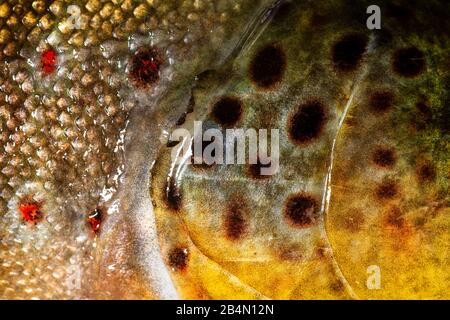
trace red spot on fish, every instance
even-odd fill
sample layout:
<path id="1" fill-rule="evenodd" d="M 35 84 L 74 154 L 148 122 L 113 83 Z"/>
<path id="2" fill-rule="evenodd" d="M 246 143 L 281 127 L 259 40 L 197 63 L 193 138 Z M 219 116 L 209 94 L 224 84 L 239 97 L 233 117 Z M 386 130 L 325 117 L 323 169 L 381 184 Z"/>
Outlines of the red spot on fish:
<path id="1" fill-rule="evenodd" d="M 24 221 L 35 224 L 39 222 L 42 218 L 43 214 L 40 209 L 41 205 L 38 203 L 34 201 L 30 201 L 26 200 L 19 204 L 19 210 L 21 214 Z"/>
<path id="2" fill-rule="evenodd" d="M 48 49 L 43 52 L 41 56 L 41 60 L 42 68 L 43 72 L 48 75 L 54 72 L 56 68 L 56 61 L 57 55 L 54 49 Z"/>
<path id="3" fill-rule="evenodd" d="M 130 73 L 129 75 L 131 80 L 136 87 L 145 89 L 148 88 L 154 84 L 159 80 L 159 69 L 163 62 L 161 55 L 156 48 L 150 47 L 152 48 L 140 48 L 136 53 L 131 59 L 130 68 Z"/>
<path id="4" fill-rule="evenodd" d="M 103 216 L 102 210 L 98 208 L 96 208 L 88 217 L 88 222 L 91 228 L 94 233 L 98 233 L 100 228 Z"/>

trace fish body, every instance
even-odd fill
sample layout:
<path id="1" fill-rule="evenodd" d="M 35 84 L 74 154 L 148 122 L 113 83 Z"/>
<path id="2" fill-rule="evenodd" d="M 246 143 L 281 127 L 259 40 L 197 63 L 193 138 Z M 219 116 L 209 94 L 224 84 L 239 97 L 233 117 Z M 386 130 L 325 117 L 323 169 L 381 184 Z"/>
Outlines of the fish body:
<path id="1" fill-rule="evenodd" d="M 381 1 L 382 30 L 369 30 L 366 25 L 368 0 L 349 5 L 346 1 L 173 1 L 93 0 L 76 2 L 11 0 L 0 3 L 0 298 L 5 299 L 255 299 L 448 298 L 449 156 L 449 39 L 448 4 L 442 1 L 395 2 Z M 205 129 L 279 129 L 279 169 L 274 175 L 260 175 L 261 163 L 237 165 L 191 165 L 173 162 L 172 153 L 191 144 L 192 140 L 168 144 L 169 135 L 180 127 L 192 132 L 195 121 L 202 121 Z"/>
<path id="2" fill-rule="evenodd" d="M 370 4 L 362 2 L 350 8 L 344 3 L 292 1 L 282 4 L 265 30 L 233 60 L 200 78 L 192 93 L 193 110 L 179 127 L 193 131 L 195 121 L 203 121 L 203 130 L 232 128 L 279 129 L 279 171 L 272 175 L 260 175 L 261 164 L 231 165 L 227 164 L 191 165 L 188 156 L 183 163 L 174 163 L 173 155 L 181 152 L 185 147 L 195 149 L 195 138 L 168 145 L 156 161 L 151 182 L 151 191 L 163 257 L 171 270 L 175 285 L 184 298 L 292 299 L 409 298 L 444 298 L 448 289 L 448 196 L 448 89 L 448 36 L 430 26 L 427 15 L 438 7 L 426 11 L 427 4 L 381 4 L 384 13 L 382 30 L 369 30 L 365 23 L 365 10 Z M 407 24 L 425 32 L 420 37 L 414 29 L 405 29 Z M 426 120 L 419 115 L 427 112 Z"/>

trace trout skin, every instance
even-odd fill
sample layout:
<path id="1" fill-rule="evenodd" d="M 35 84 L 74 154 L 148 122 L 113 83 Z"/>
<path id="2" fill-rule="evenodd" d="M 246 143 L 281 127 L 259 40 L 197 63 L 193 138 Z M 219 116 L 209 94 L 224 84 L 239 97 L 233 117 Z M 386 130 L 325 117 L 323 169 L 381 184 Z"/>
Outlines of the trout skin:
<path id="1" fill-rule="evenodd" d="M 346 1 L 145 0 L 33 1 L 10 0 L 0 3 L 0 299 L 329 299 L 448 299 L 449 285 L 449 130 L 449 5 L 443 1 L 380 1 L 382 30 L 369 30 L 366 25 L 368 0 L 349 5 Z M 259 176 L 260 165 L 173 165 L 171 153 L 182 144 L 167 144 L 168 137 L 175 128 L 192 129 L 194 121 L 203 121 L 206 128 L 280 129 L 280 168 L 274 176 Z"/>

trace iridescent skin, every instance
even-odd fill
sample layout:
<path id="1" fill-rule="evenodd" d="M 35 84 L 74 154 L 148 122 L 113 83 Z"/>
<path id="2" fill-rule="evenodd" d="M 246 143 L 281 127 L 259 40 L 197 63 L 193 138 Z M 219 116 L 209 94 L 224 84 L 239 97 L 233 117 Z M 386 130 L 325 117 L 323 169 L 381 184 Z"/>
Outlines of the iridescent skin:
<path id="1" fill-rule="evenodd" d="M 363 13 L 370 2 L 354 5 L 294 2 L 282 9 L 257 40 L 234 60 L 203 77 L 193 91 L 194 110 L 181 126 L 192 130 L 193 120 L 203 120 L 205 128 L 222 128 L 214 115 L 214 107 L 221 96 L 241 100 L 242 114 L 234 126 L 241 128 L 280 128 L 280 172 L 272 177 L 255 178 L 248 166 L 219 165 L 199 167 L 172 164 L 171 159 L 172 148 L 181 148 L 182 144 L 165 148 L 154 166 L 151 192 L 162 251 L 177 289 L 183 298 L 293 299 L 448 298 L 449 286 L 449 151 L 448 70 L 449 37 L 444 31 L 448 23 L 439 12 L 450 9 L 445 4 L 423 3 L 413 8 L 405 3 L 395 6 L 382 3 L 383 27 L 382 31 L 370 31 L 366 27 Z M 287 60 L 281 81 L 268 86 L 251 72 L 256 57 L 267 45 L 281 48 Z M 373 265 L 380 269 L 381 288 L 371 287 Z M 276 74 L 268 65 L 281 67 L 284 63 L 273 63 L 260 59 L 268 64 L 257 66 L 267 73 Z M 441 23 L 438 28 L 427 19 L 432 13 Z M 308 218 L 317 210 L 315 219 Z"/>
<path id="2" fill-rule="evenodd" d="M 81 14 L 78 21 L 67 11 L 71 1 L 18 1 L 7 1 L 0 5 L 0 191 L 0 297 L 19 299 L 130 298 L 448 298 L 449 163 L 448 100 L 449 70 L 448 5 L 438 1 L 424 1 L 413 8 L 406 2 L 391 6 L 382 1 L 382 32 L 366 30 L 365 0 L 350 6 L 337 1 L 294 2 L 282 7 L 273 20 L 272 1 L 193 0 L 189 1 L 146 0 L 76 1 Z M 190 129 L 194 120 L 211 120 L 210 109 L 221 95 L 234 95 L 244 102 L 239 127 L 280 128 L 281 169 L 277 175 L 266 179 L 254 179 L 247 166 L 184 168 L 181 174 L 172 175 L 167 136 L 192 106 L 182 126 Z M 266 89 L 257 86 L 248 71 L 258 50 L 270 43 L 277 43 L 285 54 L 286 64 L 282 79 Z M 299 106 L 316 99 L 324 106 L 326 120 L 316 137 L 306 144 L 296 143 L 289 134 L 289 123 Z M 285 204 L 290 195 L 300 193 L 312 195 L 316 201 L 318 218 L 310 225 L 301 228 L 285 218 Z M 367 38 L 367 46 L 354 67 L 335 63 L 332 49 L 344 36 L 356 33 Z M 142 47 L 157 51 L 158 59 L 150 59 L 159 79 L 143 86 L 132 77 L 133 59 Z M 392 63 L 398 50 L 414 46 L 424 54 L 425 68 L 412 76 Z M 380 265 L 383 290 L 368 290 L 365 285 L 368 265 Z M 384 111 L 375 113 L 370 107 L 373 93 L 387 91 L 395 98 Z M 167 196 L 167 181 L 174 180 L 182 198 L 175 211 Z M 395 151 L 391 160 L 374 160 L 373 153 L 380 147 Z M 395 191 L 376 192 L 384 179 L 395 182 Z M 99 209 L 103 213 L 99 229 L 94 231 L 97 221 L 90 220 Z M 57 52 L 54 72 L 51 65 L 48 49 Z M 21 208 L 37 218 L 34 222 L 24 218 Z"/>
<path id="3" fill-rule="evenodd" d="M 146 247 L 134 242 L 134 232 L 121 220 L 132 217 L 122 207 L 129 201 L 117 191 L 130 175 L 122 173 L 129 164 L 132 168 L 136 162 L 124 146 L 135 128 L 140 128 L 133 117 L 158 110 L 157 102 L 171 87 L 182 96 L 188 93 L 190 84 L 195 75 L 220 62 L 236 44 L 245 27 L 268 1 L 258 1 L 250 6 L 240 1 L 152 1 L 115 0 L 110 1 L 5 1 L 0 6 L 0 159 L 1 163 L 0 184 L 1 191 L 0 206 L 0 297 L 5 298 L 124 298 L 175 297 L 176 293 L 170 288 L 155 244 L 144 254 L 148 257 L 157 256 L 149 264 L 135 261 L 136 251 Z M 154 47 L 163 59 L 158 71 L 159 81 L 145 88 L 139 87 L 129 79 L 132 57 L 142 47 Z M 39 205 L 43 218 L 39 223 L 27 223 L 18 208 L 29 198 Z M 170 113 L 164 110 L 149 119 L 145 131 L 152 130 L 155 143 L 160 133 L 162 122 L 152 121 L 158 117 L 169 120 Z M 100 207 L 104 217 L 99 232 L 94 232 L 89 216 Z M 144 191 L 149 180 L 144 178 L 136 181 Z M 146 234 L 140 234 L 144 242 L 152 239 Z M 157 142 L 149 149 L 156 150 Z"/>

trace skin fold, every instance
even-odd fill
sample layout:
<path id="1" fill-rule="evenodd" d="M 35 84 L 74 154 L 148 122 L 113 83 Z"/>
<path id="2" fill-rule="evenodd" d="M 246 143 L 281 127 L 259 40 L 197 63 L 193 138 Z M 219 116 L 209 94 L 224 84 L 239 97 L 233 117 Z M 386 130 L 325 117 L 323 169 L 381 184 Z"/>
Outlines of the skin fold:
<path id="1" fill-rule="evenodd" d="M 0 3 L 0 299 L 448 299 L 449 285 L 449 100 L 449 5 L 442 1 L 378 1 L 382 16 L 382 30 L 368 30 L 366 8 L 373 3 L 366 1 L 271 1 L 217 0 L 173 1 L 151 0 L 29 1 L 11 0 Z M 259 176 L 260 165 L 193 165 L 173 163 L 172 152 L 191 147 L 191 141 L 168 142 L 169 134 L 178 127 L 193 131 L 194 121 L 203 121 L 203 128 L 279 129 L 280 165 L 276 175 Z"/>

